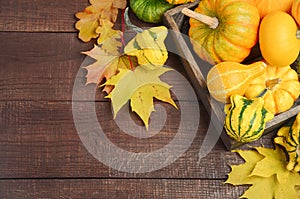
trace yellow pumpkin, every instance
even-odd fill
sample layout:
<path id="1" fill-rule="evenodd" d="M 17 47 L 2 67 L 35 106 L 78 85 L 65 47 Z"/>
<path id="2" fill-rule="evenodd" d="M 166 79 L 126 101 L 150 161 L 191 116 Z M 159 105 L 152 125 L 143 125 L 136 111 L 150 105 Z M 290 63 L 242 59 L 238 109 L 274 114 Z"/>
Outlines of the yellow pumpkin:
<path id="1" fill-rule="evenodd" d="M 300 0 L 293 0 L 292 9 L 291 8 L 291 13 L 295 20 L 298 24 L 299 27 L 300 25 Z"/>
<path id="2" fill-rule="evenodd" d="M 244 94 L 250 83 L 250 81 L 262 74 L 263 74 L 266 66 L 265 62 L 256 62 L 249 65 L 240 64 L 235 62 L 221 62 L 212 67 L 208 73 L 207 78 L 207 86 L 210 93 L 213 98 L 219 101 L 224 103 L 228 102 L 231 95 L 235 94 L 240 95 L 244 95 Z"/>
<path id="3" fill-rule="evenodd" d="M 260 24 L 259 33 L 259 43 L 261 52 L 263 57 L 266 61 L 272 65 L 280 66 L 284 66 L 291 65 L 297 58 L 299 53 L 300 47 L 300 40 L 297 36 L 298 27 L 292 16 L 286 13 L 280 11 L 276 11 L 271 13 L 264 17 Z"/>
<path id="4" fill-rule="evenodd" d="M 169 2 L 167 3 L 175 5 L 179 4 L 183 4 L 191 2 L 194 2 L 196 0 L 166 0 L 166 2 Z"/>
<path id="5" fill-rule="evenodd" d="M 260 18 L 257 8 L 250 1 L 244 0 L 224 0 L 220 1 L 210 0 L 201 0 L 198 6 L 194 11 L 203 15 L 208 16 L 214 20 L 215 24 L 208 25 L 198 20 L 191 18 L 189 22 L 190 23 L 189 36 L 195 52 L 202 59 L 212 64 L 218 63 L 225 61 L 241 62 L 248 56 L 252 48 L 257 42 L 257 34 Z"/>
<path id="6" fill-rule="evenodd" d="M 293 0 L 253 0 L 254 3 L 258 9 L 261 17 L 262 18 L 271 12 L 276 11 L 290 12 L 292 5 Z"/>
<path id="7" fill-rule="evenodd" d="M 298 76 L 296 72 L 289 66 L 282 67 L 278 67 L 270 65 L 267 65 L 266 70 L 263 74 L 251 81 L 249 86 L 245 92 L 245 96 L 250 99 L 252 99 L 262 95 L 265 102 L 265 108 L 271 112 L 271 113 L 276 114 L 286 111 L 292 107 L 294 103 L 298 98 L 300 93 L 300 84 L 298 80 Z"/>

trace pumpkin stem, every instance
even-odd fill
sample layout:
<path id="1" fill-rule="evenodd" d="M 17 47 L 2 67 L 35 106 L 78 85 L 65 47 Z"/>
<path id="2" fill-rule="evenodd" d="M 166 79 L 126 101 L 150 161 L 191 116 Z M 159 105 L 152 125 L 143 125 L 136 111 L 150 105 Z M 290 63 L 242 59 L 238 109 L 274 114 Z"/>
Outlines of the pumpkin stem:
<path id="1" fill-rule="evenodd" d="M 274 78 L 276 79 L 271 79 L 266 81 L 266 88 L 256 97 L 259 98 L 257 97 L 262 97 L 266 94 L 268 90 L 272 90 L 275 86 L 281 82 L 281 78 Z"/>
<path id="2" fill-rule="evenodd" d="M 281 82 L 281 78 L 274 78 L 276 79 L 271 79 L 266 81 L 266 88 L 268 89 L 272 89 L 278 84 Z"/>
<path id="3" fill-rule="evenodd" d="M 300 39 L 300 30 L 297 30 L 296 35 L 297 39 Z"/>
<path id="4" fill-rule="evenodd" d="M 219 21 L 216 17 L 212 17 L 195 12 L 187 8 L 183 8 L 181 12 L 185 15 L 189 17 L 193 18 L 203 23 L 207 24 L 210 28 L 215 29 L 217 28 L 219 24 Z"/>

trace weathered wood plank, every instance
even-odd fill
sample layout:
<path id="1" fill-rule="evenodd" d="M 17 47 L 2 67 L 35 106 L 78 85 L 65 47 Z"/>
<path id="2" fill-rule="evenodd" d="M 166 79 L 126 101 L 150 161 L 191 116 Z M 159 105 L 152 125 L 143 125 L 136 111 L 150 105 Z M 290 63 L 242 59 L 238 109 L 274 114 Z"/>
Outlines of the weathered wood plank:
<path id="1" fill-rule="evenodd" d="M 117 171 L 101 163 L 88 152 L 76 131 L 72 113 L 72 95 L 74 82 L 78 79 L 83 89 L 85 80 L 83 71 L 76 79 L 77 73 L 85 57 L 79 52 L 88 50 L 92 48 L 92 43 L 82 43 L 77 37 L 77 32 L 74 27 L 76 19 L 73 15 L 88 5 L 88 1 L 67 1 L 14 0 L 0 2 L 0 127 L 0 179 L 0 198 L 156 198 L 236 198 L 242 194 L 243 187 L 233 187 L 221 184 L 230 170 L 227 164 L 235 164 L 243 162 L 236 154 L 225 151 L 223 144 L 219 141 L 212 151 L 197 164 L 199 150 L 209 126 L 210 119 L 201 102 L 194 100 L 190 102 L 190 107 L 200 107 L 200 122 L 196 137 L 187 151 L 173 163 L 166 167 L 149 173 L 135 174 Z M 95 97 L 98 120 L 106 136 L 115 144 L 122 149 L 133 152 L 151 152 L 159 149 L 170 143 L 176 134 L 180 121 L 180 112 L 165 104 L 159 103 L 166 109 L 167 117 L 165 125 L 159 134 L 147 139 L 135 138 L 127 134 L 117 126 L 112 114 L 110 104 L 101 92 L 97 92 Z M 185 96 L 180 100 L 190 100 L 190 91 L 184 86 L 185 82 L 180 79 L 174 74 L 163 78 L 171 81 L 173 87 L 178 87 L 180 95 Z M 178 58 L 171 55 L 167 64 L 186 76 Z M 251 145 L 261 145 L 270 146 L 271 134 Z M 88 94 L 88 89 L 92 86 L 87 86 L 87 90 L 81 89 L 79 95 L 84 96 Z M 134 24 L 142 24 L 130 12 Z M 135 123 L 142 124 L 135 115 L 131 115 Z M 90 100 L 83 97 L 83 104 Z M 115 26 L 120 27 L 120 20 Z M 90 125 L 88 121 L 85 125 Z M 152 24 L 143 24 L 147 26 Z"/>
<path id="2" fill-rule="evenodd" d="M 79 53 L 82 51 L 87 50 L 88 46 L 78 41 L 75 34 L 69 34 L 19 33 L 0 33 L 1 37 L 0 46 L 0 63 L 1 67 L 0 74 L 0 78 L 1 100 L 70 100 L 74 80 L 81 63 L 84 59 L 84 56 Z"/>
<path id="3" fill-rule="evenodd" d="M 64 179 L 58 180 L 46 180 L 0 180 L 0 197 L 4 199 L 17 198 L 78 198 L 82 199 L 87 198 L 165 198 L 221 198 L 228 199 L 237 198 L 243 194 L 247 187 L 245 186 L 234 187 L 229 185 L 223 185 L 221 180 L 199 180 L 157 179 L 78 179 L 68 180 Z"/>
<path id="4" fill-rule="evenodd" d="M 41 1 L 43 0 L 12 0 L 8 1 L 0 1 L 0 31 L 7 32 L 55 32 L 59 33 L 64 32 L 78 32 L 75 28 L 75 23 L 79 20 L 75 17 L 75 13 L 83 11 L 85 7 L 90 5 L 88 0 L 65 1 L 55 0 Z M 161 24 L 146 23 L 141 21 L 135 16 L 131 10 L 129 12 L 129 16 L 132 23 L 138 26 L 149 27 L 156 26 Z M 118 14 L 118 19 L 115 23 L 115 28 L 120 29 L 121 27 L 121 17 L 122 12 L 120 10 Z"/>
<path id="5" fill-rule="evenodd" d="M 57 32 L 76 32 L 74 25 L 76 21 L 75 14 L 76 12 L 81 11 L 85 8 L 85 6 L 89 5 L 88 0 L 80 1 L 70 1 L 50 0 L 46 1 L 40 0 L 13 0 L 9 1 L 0 1 L 0 31 L 23 31 L 27 32 L 31 31 L 35 31 L 42 32 L 40 31 Z"/>
<path id="6" fill-rule="evenodd" d="M 85 80 L 86 70 L 79 67 L 86 65 L 85 56 L 79 52 L 90 50 L 92 47 L 92 43 L 86 44 L 80 41 L 75 33 L 62 33 L 58 34 L 48 33 L 0 33 L 0 64 L 1 68 L 0 73 L 0 100 L 48 100 L 50 101 L 71 100 L 72 96 L 73 86 L 78 72 L 81 71 L 77 79 L 80 84 L 81 96 L 85 96 L 90 88 L 94 88 L 94 85 L 85 86 Z M 180 90 L 180 93 L 190 96 L 185 87 L 186 83 L 179 80 L 175 73 L 170 72 L 166 75 L 165 80 L 174 87 Z M 165 65 L 172 67 L 181 74 L 185 75 L 182 68 L 179 64 L 179 59 L 170 52 L 170 58 Z M 103 92 L 96 92 L 96 100 L 103 100 L 104 96 Z"/>
<path id="7" fill-rule="evenodd" d="M 224 179 L 230 170 L 227 164 L 235 164 L 242 161 L 236 154 L 226 151 L 222 143 L 218 142 L 214 149 L 197 164 L 199 150 L 207 131 L 209 120 L 205 111 L 200 111 L 200 121 L 197 134 L 192 144 L 186 152 L 172 164 L 157 171 L 143 174 L 131 174 L 111 169 L 98 161 L 86 150 L 77 133 L 74 124 L 72 113 L 72 106 L 71 102 L 10 101 L 6 102 L 0 102 L 0 144 L 0 167 L 0 178 L 26 178 L 55 177 L 112 177 L 179 178 L 201 178 Z M 164 128 L 156 135 L 147 139 L 135 138 L 125 133 L 117 126 L 112 116 L 110 104 L 106 102 L 96 102 L 96 111 L 99 123 L 106 136 L 116 145 L 125 150 L 138 153 L 141 152 L 149 153 L 163 147 L 173 139 L 178 129 L 179 118 L 180 113 L 170 106 L 162 104 L 165 108 L 168 116 Z M 252 145 L 261 145 L 270 146 L 271 138 L 267 136 Z M 134 121 L 141 123 L 133 114 Z M 197 104 L 189 102 L 190 106 L 193 107 Z M 184 144 L 186 140 L 182 140 L 178 143 Z M 94 125 L 88 122 L 84 125 Z"/>

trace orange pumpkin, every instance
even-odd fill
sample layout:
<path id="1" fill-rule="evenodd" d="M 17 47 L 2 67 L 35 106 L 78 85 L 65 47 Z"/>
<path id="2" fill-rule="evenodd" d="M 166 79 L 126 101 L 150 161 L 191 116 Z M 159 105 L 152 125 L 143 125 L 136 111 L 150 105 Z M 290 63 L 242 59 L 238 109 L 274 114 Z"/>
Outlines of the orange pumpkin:
<path id="1" fill-rule="evenodd" d="M 284 12 L 276 11 L 269 14 L 262 19 L 259 30 L 259 39 L 260 49 L 263 57 L 266 61 L 272 65 L 280 66 L 284 66 L 291 65 L 297 58 L 299 53 L 300 47 L 300 40 L 297 36 L 298 28 L 296 23 L 292 16 Z"/>
<path id="2" fill-rule="evenodd" d="M 268 64 L 264 73 L 258 77 L 251 81 L 249 86 L 245 93 L 245 96 L 250 99 L 256 98 L 263 93 L 263 98 L 265 101 L 265 108 L 271 112 L 271 113 L 276 114 L 286 111 L 292 107 L 294 103 L 298 98 L 300 93 L 300 84 L 298 80 L 298 76 L 296 72 L 290 66 L 280 67 L 273 66 Z"/>
<path id="3" fill-rule="evenodd" d="M 200 21 L 193 18 L 190 19 L 190 23 L 189 36 L 195 52 L 202 59 L 212 64 L 218 63 L 225 61 L 241 62 L 248 56 L 252 48 L 257 43 L 257 35 L 260 18 L 257 8 L 249 1 L 245 0 L 224 0 L 220 1 L 210 0 L 201 0 L 198 6 L 194 11 L 203 15 L 216 19 L 217 23 L 213 26 L 210 26 Z"/>
<path id="4" fill-rule="evenodd" d="M 253 0 L 254 3 L 258 9 L 261 17 L 262 18 L 271 12 L 276 11 L 281 11 L 289 13 L 291 9 L 293 0 Z"/>
<path id="5" fill-rule="evenodd" d="M 294 0 L 292 6 L 291 13 L 295 20 L 298 24 L 299 27 L 300 25 L 300 0 Z"/>

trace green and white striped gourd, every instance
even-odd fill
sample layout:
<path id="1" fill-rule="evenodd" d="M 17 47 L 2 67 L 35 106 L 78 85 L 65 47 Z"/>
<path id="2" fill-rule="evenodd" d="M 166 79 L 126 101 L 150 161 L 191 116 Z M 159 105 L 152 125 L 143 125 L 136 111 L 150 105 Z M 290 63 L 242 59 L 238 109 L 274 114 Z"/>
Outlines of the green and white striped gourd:
<path id="1" fill-rule="evenodd" d="M 275 116 L 266 109 L 264 107 L 264 101 L 261 97 L 250 100 L 240 95 L 232 95 L 230 98 L 231 105 L 225 107 L 225 112 L 226 114 L 224 127 L 228 136 L 235 140 L 239 142 L 251 142 L 256 140 L 260 138 L 263 133 L 265 128 L 266 122 L 271 120 Z"/>
<path id="2" fill-rule="evenodd" d="M 277 136 L 274 140 L 274 142 L 284 147 L 289 157 L 289 161 L 286 167 L 287 169 L 291 171 L 300 172 L 300 114 L 299 112 L 295 120 L 291 126 L 284 126 L 280 128 L 277 134 Z"/>

